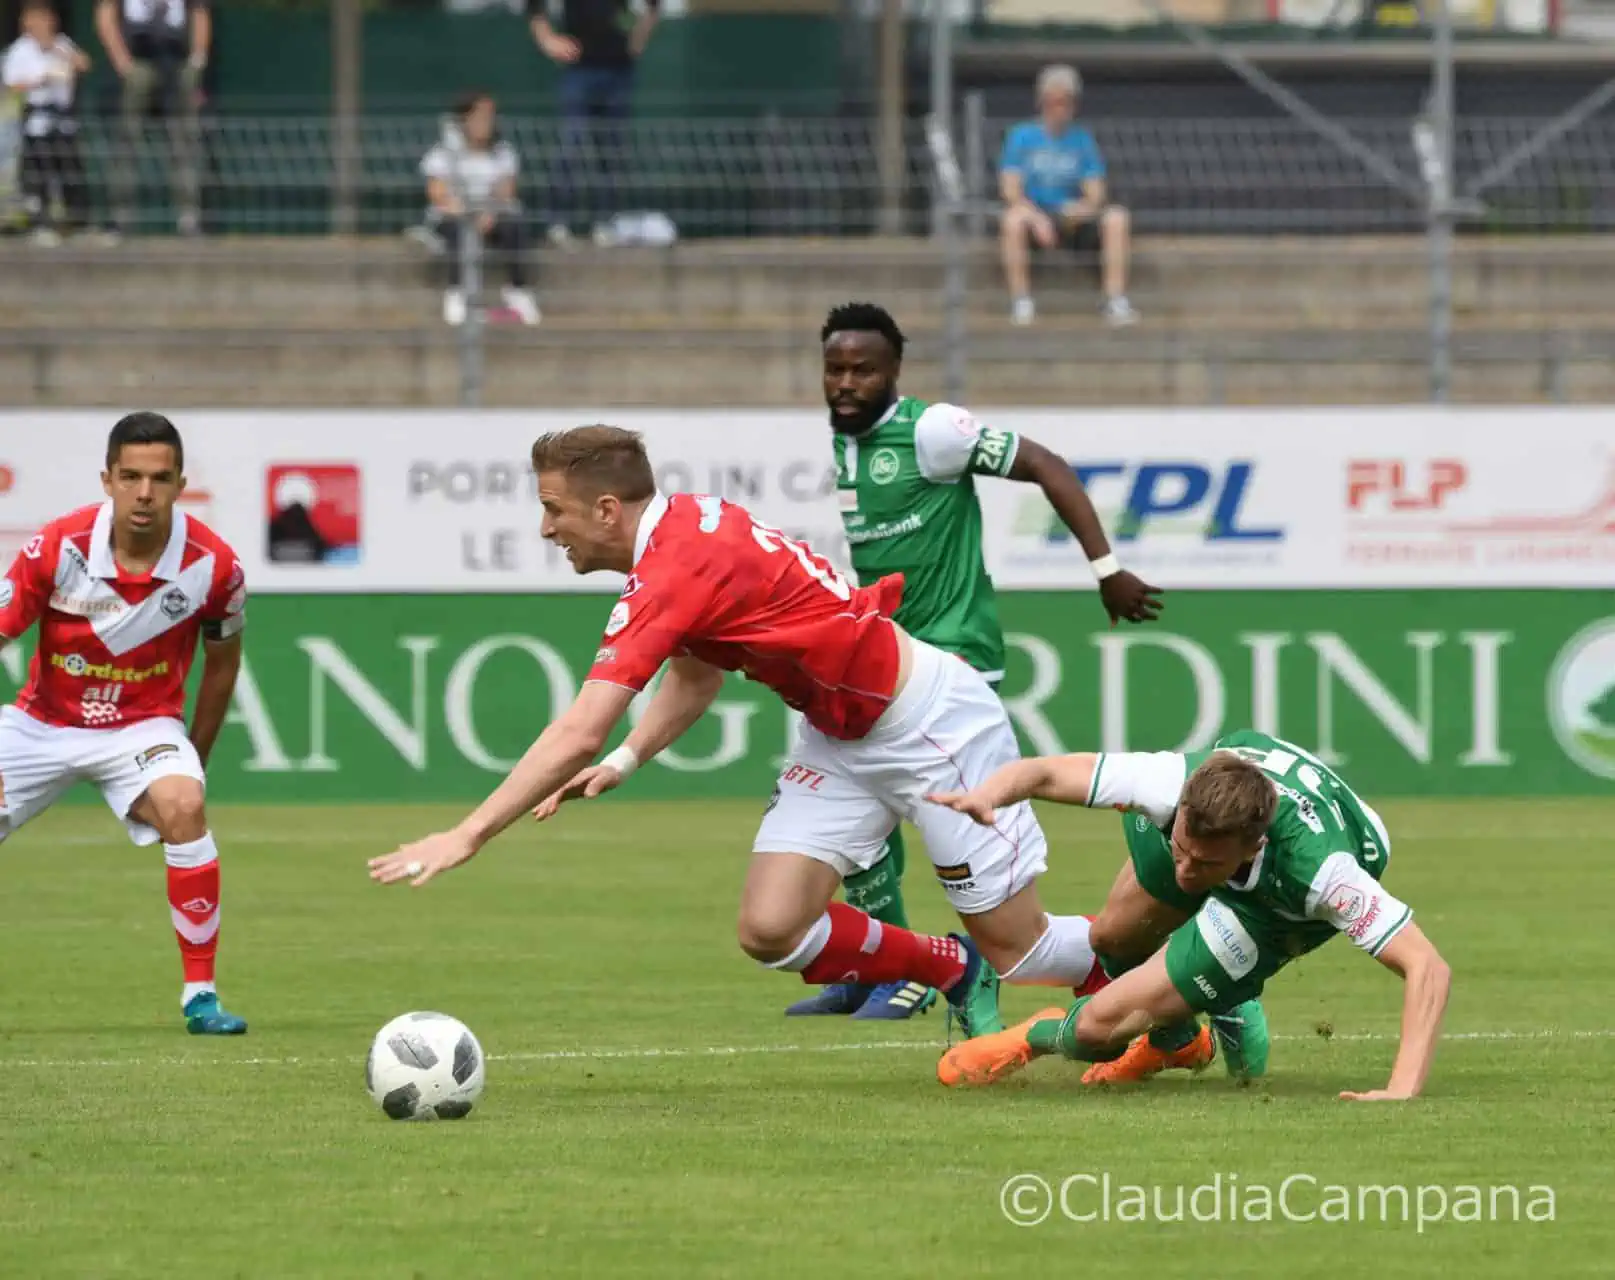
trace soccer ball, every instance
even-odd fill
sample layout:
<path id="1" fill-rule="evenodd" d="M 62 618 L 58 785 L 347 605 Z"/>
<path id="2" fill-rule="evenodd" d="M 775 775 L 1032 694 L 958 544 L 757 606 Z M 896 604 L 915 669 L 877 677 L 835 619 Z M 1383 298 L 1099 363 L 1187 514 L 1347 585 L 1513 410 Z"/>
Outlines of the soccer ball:
<path id="1" fill-rule="evenodd" d="M 366 1088 L 388 1118 L 399 1120 L 461 1119 L 469 1113 L 482 1094 L 485 1083 L 484 1054 L 475 1036 L 463 1023 L 443 1013 L 420 1011 L 403 1014 L 383 1026 L 373 1041 L 366 1064 Z"/>

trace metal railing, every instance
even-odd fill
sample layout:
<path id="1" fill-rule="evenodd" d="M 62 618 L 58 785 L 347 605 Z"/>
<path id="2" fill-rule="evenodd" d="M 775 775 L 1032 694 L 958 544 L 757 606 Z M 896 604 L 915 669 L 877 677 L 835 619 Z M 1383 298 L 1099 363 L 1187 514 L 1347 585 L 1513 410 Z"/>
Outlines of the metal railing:
<path id="1" fill-rule="evenodd" d="M 505 120 L 502 132 L 522 160 L 521 193 L 530 215 L 541 223 L 565 213 L 586 219 L 594 208 L 656 209 L 667 213 L 687 236 L 856 235 L 874 231 L 883 201 L 900 201 L 910 230 L 926 229 L 935 175 L 923 120 L 908 126 L 903 189 L 882 191 L 876 122 L 869 120 L 759 118 L 643 121 L 588 142 L 574 141 L 550 118 Z M 1345 120 L 1340 127 L 1385 161 L 1404 186 L 1363 166 L 1300 120 L 1280 119 L 1100 119 L 1089 123 L 1109 166 L 1113 196 L 1129 205 L 1141 230 L 1162 233 L 1368 233 L 1422 229 L 1420 160 L 1408 120 Z M 337 201 L 353 200 L 361 234 L 392 234 L 419 220 L 426 200 L 419 165 L 442 128 L 434 115 L 360 122 L 353 192 L 339 190 L 341 137 L 327 117 L 233 117 L 202 121 L 193 140 L 182 141 L 159 123 L 132 140 L 117 127 L 87 122 L 80 139 L 95 216 L 111 217 L 120 181 L 136 184 L 131 231 L 167 231 L 175 224 L 175 172 L 195 166 L 206 227 L 217 233 L 324 235 L 331 231 Z M 1615 227 L 1615 119 L 1595 115 L 1510 172 L 1489 195 L 1480 227 L 1498 231 L 1604 231 Z M 1530 140 L 1544 122 L 1507 116 L 1461 120 L 1456 127 L 1454 171 L 1460 187 Z M 962 115 L 951 128 L 970 191 L 990 194 L 1001 141 L 1012 120 L 971 120 Z"/>
<path id="2" fill-rule="evenodd" d="M 137 393 L 167 403 L 697 403 L 733 401 L 738 378 L 768 402 L 812 402 L 814 338 L 825 308 L 855 295 L 884 301 L 915 334 L 912 364 L 936 394 L 1073 403 L 1422 397 L 1432 338 L 1422 159 L 1408 121 L 1346 120 L 1340 127 L 1386 160 L 1379 174 L 1295 119 L 1094 121 L 1116 196 L 1131 209 L 1136 240 L 1129 292 L 1145 317 L 1139 328 L 1112 333 L 1099 321 L 1093 265 L 1042 255 L 1035 273 L 1041 316 L 1034 328 L 1012 327 L 998 259 L 993 170 L 1006 122 L 965 112 L 956 120 L 911 123 L 900 184 L 884 183 L 874 121 L 808 118 L 648 121 L 583 147 L 550 120 L 522 116 L 501 126 L 522 159 L 521 193 L 544 322 L 535 330 L 506 325 L 498 311 L 502 262 L 477 254 L 471 266 L 492 309 L 457 329 L 441 319 L 450 264 L 418 233 L 427 202 L 419 163 L 441 132 L 437 116 L 361 121 L 350 167 L 329 120 L 280 117 L 203 120 L 195 151 L 203 236 L 175 236 L 174 135 L 158 126 L 136 140 L 93 120 L 82 137 L 94 225 L 111 215 L 114 173 L 136 174 L 139 214 L 121 245 L 0 243 L 0 383 L 13 403 L 120 403 Z M 1592 114 L 1503 172 L 1543 123 L 1518 117 L 1460 122 L 1453 167 L 1459 191 L 1502 173 L 1461 227 L 1452 274 L 1454 386 L 1459 397 L 1578 399 L 1609 394 L 1603 370 L 1615 345 L 1615 257 L 1604 238 L 1615 222 L 1615 123 Z M 618 208 L 663 212 L 680 234 L 674 248 L 594 247 L 586 226 L 607 186 Z M 551 245 L 544 228 L 561 213 L 563 177 L 578 190 L 572 247 Z M 358 236 L 331 237 L 341 202 L 350 202 Z M 905 236 L 873 239 L 894 204 Z"/>

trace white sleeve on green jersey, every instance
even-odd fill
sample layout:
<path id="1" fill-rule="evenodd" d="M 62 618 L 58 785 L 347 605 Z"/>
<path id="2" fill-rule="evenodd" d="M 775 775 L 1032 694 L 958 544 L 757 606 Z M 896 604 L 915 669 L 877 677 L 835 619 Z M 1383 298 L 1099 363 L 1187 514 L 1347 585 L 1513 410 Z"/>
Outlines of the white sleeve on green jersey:
<path id="1" fill-rule="evenodd" d="M 1328 856 L 1320 867 L 1307 893 L 1306 908 L 1309 917 L 1329 923 L 1342 932 L 1357 946 L 1371 955 L 1378 956 L 1383 949 L 1412 919 L 1412 909 L 1385 890 L 1349 853 L 1337 852 Z"/>
<path id="2" fill-rule="evenodd" d="M 1156 752 L 1152 753 L 1100 753 L 1096 764 L 1087 805 L 1091 808 L 1115 808 L 1140 813 L 1163 830 L 1171 821 L 1189 772 L 1186 757 L 1180 753 Z"/>
<path id="3" fill-rule="evenodd" d="M 914 439 L 917 464 L 923 477 L 933 483 L 953 483 L 967 472 L 1002 477 L 1011 470 L 1020 439 L 1013 433 L 988 427 L 978 421 L 969 411 L 954 405 L 940 403 L 928 406 L 916 422 Z"/>

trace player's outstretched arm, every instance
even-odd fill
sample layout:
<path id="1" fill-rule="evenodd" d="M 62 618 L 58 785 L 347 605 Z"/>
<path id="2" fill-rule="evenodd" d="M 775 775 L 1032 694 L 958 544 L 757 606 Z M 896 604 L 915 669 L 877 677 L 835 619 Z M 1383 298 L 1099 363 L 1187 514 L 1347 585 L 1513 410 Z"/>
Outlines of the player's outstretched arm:
<path id="1" fill-rule="evenodd" d="M 191 740 L 201 762 L 206 764 L 227 715 L 242 662 L 242 638 L 239 633 L 225 641 L 205 640 L 203 647 L 203 665 L 190 730 Z"/>
<path id="2" fill-rule="evenodd" d="M 564 802 L 581 798 L 594 798 L 617 787 L 638 767 L 682 736 L 707 710 L 723 686 L 724 672 L 688 655 L 670 659 L 665 674 L 641 720 L 623 743 L 603 760 L 580 771 L 533 809 L 533 816 L 541 822 L 553 816 Z"/>
<path id="3" fill-rule="evenodd" d="M 635 695 L 632 689 L 599 681 L 586 682 L 570 708 L 546 728 L 499 787 L 470 815 L 451 831 L 441 832 L 369 861 L 371 878 L 383 884 L 406 879 L 420 886 L 441 872 L 465 862 L 596 756 Z"/>
<path id="4" fill-rule="evenodd" d="M 967 792 L 933 793 L 927 799 L 965 814 L 981 824 L 991 826 L 994 822 L 997 809 L 1029 799 L 1044 799 L 1061 803 L 1084 805 L 1088 800 L 1099 755 L 1083 753 L 1062 756 L 1027 758 L 1003 766 L 977 787 Z"/>
<path id="5" fill-rule="evenodd" d="M 1386 1088 L 1367 1092 L 1342 1092 L 1342 1099 L 1358 1101 L 1404 1100 L 1419 1096 L 1430 1071 L 1450 990 L 1451 970 L 1419 926 L 1410 919 L 1379 952 L 1376 959 L 1404 979 L 1404 1001 L 1399 1050 Z"/>
<path id="6" fill-rule="evenodd" d="M 1048 448 L 1022 436 L 1007 479 L 1037 484 L 1063 523 L 1074 534 L 1098 576 L 1101 599 L 1112 621 L 1125 620 L 1136 623 L 1156 619 L 1164 606 L 1158 597 L 1161 589 L 1149 585 L 1116 563 L 1102 522 L 1081 480 L 1063 458 Z"/>

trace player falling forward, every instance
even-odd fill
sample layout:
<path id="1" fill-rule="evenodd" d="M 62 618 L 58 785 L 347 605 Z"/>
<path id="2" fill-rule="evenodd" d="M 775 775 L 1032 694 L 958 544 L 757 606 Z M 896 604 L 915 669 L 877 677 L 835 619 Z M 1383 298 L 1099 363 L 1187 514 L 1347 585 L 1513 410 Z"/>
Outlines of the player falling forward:
<path id="1" fill-rule="evenodd" d="M 1004 674 L 1006 648 L 994 588 L 985 563 L 977 475 L 1036 484 L 1086 554 L 1109 619 L 1143 623 L 1159 615 L 1158 591 L 1119 566 L 1089 497 L 1071 467 L 1053 451 L 1017 433 L 986 427 L 963 408 L 899 395 L 898 382 L 906 340 L 890 314 L 874 304 L 853 303 L 831 310 L 822 329 L 823 389 L 834 435 L 837 493 L 854 571 L 864 583 L 895 572 L 904 577 L 903 599 L 893 619 L 912 636 L 968 661 L 995 691 Z M 936 999 L 932 991 L 907 983 L 870 986 L 838 983 L 786 1009 L 789 1016 L 850 1014 L 859 1019 L 901 1019 L 923 1009 Z M 845 899 L 884 923 L 908 927 L 901 887 L 906 852 L 897 826 L 876 865 L 847 877 Z"/>
<path id="2" fill-rule="evenodd" d="M 247 1023 L 221 1008 L 214 983 L 220 914 L 219 855 L 204 812 L 205 764 L 227 712 L 240 665 L 246 591 L 242 569 L 230 547 L 206 526 L 175 508 L 185 487 L 182 437 L 165 417 L 144 411 L 122 418 L 111 430 L 102 482 L 108 501 L 76 511 L 50 523 L 25 545 L 0 583 L 0 647 L 40 624 L 29 678 L 15 705 L 0 710 L 0 842 L 45 809 L 81 778 L 96 785 L 137 846 L 163 841 L 171 915 L 183 960 L 182 1011 L 191 1034 L 245 1034 Z M 185 682 L 201 637 L 204 668 L 189 734 L 183 723 Z"/>
<path id="3" fill-rule="evenodd" d="M 617 428 L 594 426 L 545 435 L 532 448 L 546 538 L 563 546 L 577 573 L 610 570 L 629 574 L 586 682 L 571 707 L 547 727 L 502 785 L 459 826 L 370 861 L 374 880 L 420 884 L 470 858 L 529 809 L 546 819 L 565 801 L 607 792 L 691 727 L 717 697 L 726 671 L 738 670 L 777 693 L 805 718 L 755 839 L 737 927 L 741 949 L 766 967 L 797 973 L 808 983 L 913 981 L 943 991 L 970 1035 L 999 1030 L 996 969 L 1010 981 L 1080 987 L 1096 975 L 1086 918 L 1045 916 L 1034 883 L 1045 868 L 1046 843 L 1029 804 L 1010 805 L 987 826 L 923 799 L 928 792 L 976 786 L 1019 753 L 1006 713 L 979 675 L 965 663 L 909 636 L 890 619 L 903 591 L 899 576 L 855 589 L 813 552 L 716 497 L 659 494 L 640 437 Z M 916 823 L 969 938 L 920 936 L 833 900 L 843 878 L 873 865 L 903 815 Z M 666 663 L 666 673 L 637 727 L 603 762 L 589 766 L 632 701 Z"/>
<path id="4" fill-rule="evenodd" d="M 998 807 L 1035 797 L 1070 804 L 1127 809 L 1165 834 L 1180 887 L 1208 894 L 1196 912 L 1149 960 L 1068 1009 L 1049 1009 L 1013 1029 L 952 1047 L 939 1063 L 938 1076 L 945 1085 L 991 1084 L 1043 1055 L 1134 1068 L 1098 1077 L 1104 1080 L 1137 1079 L 1169 1065 L 1202 1066 L 1211 1057 L 1211 1037 L 1202 1030 L 1198 1060 L 1165 1061 L 1138 1037 L 1152 1028 L 1180 1025 L 1201 1012 L 1224 1013 L 1258 997 L 1266 982 L 1292 961 L 1342 934 L 1405 980 L 1400 1048 L 1386 1089 L 1340 1095 L 1351 1100 L 1402 1100 L 1418 1095 L 1429 1072 L 1450 986 L 1450 970 L 1405 906 L 1379 884 L 1390 855 L 1391 841 L 1380 817 L 1333 771 L 1303 749 L 1254 730 L 1222 737 L 1207 753 L 1082 754 L 1022 761 L 1006 766 L 972 792 L 937 795 L 936 802 L 989 823 Z"/>

